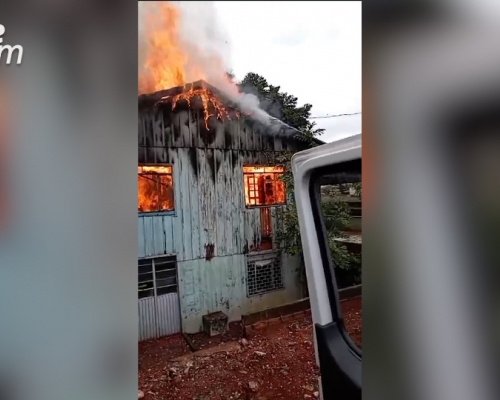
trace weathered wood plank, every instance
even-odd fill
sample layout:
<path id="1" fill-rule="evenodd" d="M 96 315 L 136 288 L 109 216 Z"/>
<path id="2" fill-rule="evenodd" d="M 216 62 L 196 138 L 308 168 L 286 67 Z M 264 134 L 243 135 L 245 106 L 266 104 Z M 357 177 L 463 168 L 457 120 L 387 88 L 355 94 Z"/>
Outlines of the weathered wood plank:
<path id="1" fill-rule="evenodd" d="M 205 258 L 205 246 L 208 245 L 208 211 L 208 206 L 207 202 L 208 198 L 207 187 L 207 180 L 210 179 L 207 173 L 206 149 L 197 149 L 198 177 L 198 182 L 196 195 L 198 196 L 198 208 L 199 224 L 198 222 L 200 239 L 200 257 Z"/>
<path id="2" fill-rule="evenodd" d="M 139 147 L 138 150 L 138 162 L 139 164 L 143 164 L 147 162 L 147 149 L 144 147 Z"/>
<path id="3" fill-rule="evenodd" d="M 240 135 L 240 121 L 235 115 L 235 119 L 231 125 L 231 135 L 232 137 L 231 142 L 232 146 L 230 147 L 234 150 L 240 149 L 240 142 L 241 144 Z"/>
<path id="4" fill-rule="evenodd" d="M 245 239 L 245 244 L 247 247 L 248 251 L 253 251 L 256 245 L 255 228 L 255 209 L 246 209 L 244 215 Z"/>
<path id="5" fill-rule="evenodd" d="M 145 144 L 147 147 L 151 147 L 154 145 L 153 136 L 153 125 L 152 121 L 151 112 L 148 110 L 144 116 L 145 130 Z"/>
<path id="6" fill-rule="evenodd" d="M 232 220 L 236 217 L 233 209 L 234 199 L 232 195 L 232 182 L 234 178 L 233 176 L 232 161 L 232 152 L 226 149 L 223 153 L 224 156 L 222 168 L 224 172 L 224 210 L 224 221 L 225 225 L 224 229 L 225 235 L 225 241 L 226 255 L 230 255 L 234 254 L 233 241 L 234 233 Z"/>
<path id="7" fill-rule="evenodd" d="M 162 216 L 164 229 L 165 241 L 165 245 L 166 253 L 168 254 L 172 254 L 176 253 L 175 249 L 174 248 L 174 235 L 173 230 L 174 222 L 177 218 L 174 216 Z"/>
<path id="8" fill-rule="evenodd" d="M 165 239 L 165 234 L 163 222 L 163 219 L 161 215 L 152 216 L 152 220 L 154 240 L 154 251 L 155 255 L 166 254 Z"/>
<path id="9" fill-rule="evenodd" d="M 254 135 L 254 131 L 251 120 L 245 125 L 245 129 L 246 133 L 245 132 L 246 140 L 246 149 L 251 150 L 255 149 L 255 144 L 256 136 Z"/>
<path id="10" fill-rule="evenodd" d="M 214 117 L 213 118 L 215 134 L 215 148 L 220 149 L 224 149 L 225 147 L 225 133 L 224 131 L 226 122 L 227 124 L 230 121 L 224 122 Z"/>
<path id="11" fill-rule="evenodd" d="M 191 147 L 192 145 L 190 134 L 189 125 L 189 111 L 187 110 L 183 110 L 178 113 L 179 117 L 179 125 L 181 146 L 184 147 Z"/>
<path id="12" fill-rule="evenodd" d="M 199 205 L 200 197 L 198 191 L 198 173 L 197 150 L 194 148 L 187 149 L 188 165 L 188 183 L 189 205 L 190 205 L 189 212 L 191 220 L 190 219 L 190 224 L 192 239 L 192 258 L 200 258 L 202 253 L 201 251 L 200 238 L 200 228 Z"/>
<path id="13" fill-rule="evenodd" d="M 155 110 L 151 112 L 152 128 L 152 146 L 155 147 L 162 147 L 163 145 L 163 136 L 162 121 L 161 114 L 159 114 L 157 110 Z"/>
<path id="14" fill-rule="evenodd" d="M 205 245 L 215 245 L 213 256 L 240 254 L 245 251 L 245 243 L 258 247 L 260 239 L 260 209 L 245 210 L 242 166 L 275 163 L 276 156 L 283 149 L 296 147 L 291 141 L 280 137 L 262 137 L 256 125 L 245 123 L 247 117 L 221 122 L 212 117 L 209 122 L 210 130 L 201 134 L 199 126 L 204 124 L 203 115 L 198 111 L 174 110 L 164 107 L 159 110 L 149 109 L 140 115 L 138 131 L 139 139 L 138 162 L 149 164 L 172 164 L 173 170 L 175 216 L 161 216 L 156 220 L 151 216 L 139 218 L 138 252 L 142 256 L 169 253 L 178 253 L 179 261 L 200 258 L 204 259 L 207 254 Z M 273 216 L 273 232 L 277 230 L 276 220 Z M 263 147 L 270 150 L 265 152 L 257 150 Z"/>
<path id="15" fill-rule="evenodd" d="M 239 195 L 239 203 L 240 207 L 239 212 L 239 253 L 245 253 L 248 249 L 244 246 L 246 245 L 245 238 L 245 223 L 244 216 L 246 211 L 246 207 L 244 191 L 243 165 L 243 159 L 240 152 L 238 156 L 237 169 L 238 178 L 239 176 L 238 183 L 238 188 L 241 187 L 241 191 Z"/>
<path id="16" fill-rule="evenodd" d="M 172 113 L 169 107 L 163 107 L 161 109 L 162 117 L 165 142 L 165 146 L 168 148 L 172 148 L 174 143 L 173 136 L 173 132 Z"/>
<path id="17" fill-rule="evenodd" d="M 146 146 L 146 142 L 145 137 L 146 131 L 144 119 L 144 115 L 142 114 L 140 114 L 138 120 L 138 145 L 141 146 Z"/>
<path id="18" fill-rule="evenodd" d="M 256 129 L 255 124 L 252 124 L 253 141 L 253 145 L 250 150 L 254 150 L 253 151 L 262 149 L 262 135 L 258 129 Z"/>
<path id="19" fill-rule="evenodd" d="M 260 208 L 256 208 L 258 209 L 254 209 L 254 235 L 257 248 L 261 248 L 260 247 L 262 239 L 261 234 L 262 233 L 261 228 L 261 215 L 262 209 Z"/>
<path id="20" fill-rule="evenodd" d="M 228 150 L 233 149 L 233 130 L 236 123 L 236 122 L 232 120 L 228 120 L 223 124 L 224 132 L 224 149 Z"/>
<path id="21" fill-rule="evenodd" d="M 138 256 L 139 258 L 147 256 L 146 255 L 146 244 L 145 239 L 146 241 L 145 234 L 144 217 L 140 216 L 138 218 Z"/>
<path id="22" fill-rule="evenodd" d="M 217 148 L 216 137 L 217 130 L 216 125 L 217 125 L 217 121 L 214 117 L 210 117 L 208 121 L 208 128 L 207 130 L 206 125 L 204 119 L 204 117 L 200 126 L 201 131 L 200 131 L 204 138 L 205 143 L 207 148 L 213 149 Z"/>
<path id="23" fill-rule="evenodd" d="M 190 167 L 187 149 L 178 149 L 179 159 L 179 193 L 181 206 L 179 211 L 181 224 L 182 240 L 182 252 L 183 256 L 182 260 L 184 261 L 193 259 L 192 250 L 193 249 L 192 242 L 191 215 L 190 195 L 189 190 L 190 190 L 189 179 L 189 169 Z"/>
<path id="24" fill-rule="evenodd" d="M 196 148 L 203 147 L 203 143 L 200 137 L 199 131 L 198 128 L 199 124 L 200 112 L 199 110 L 190 110 L 190 118 L 189 125 L 192 147 Z"/>
<path id="25" fill-rule="evenodd" d="M 214 152 L 216 171 L 216 209 L 216 239 L 215 254 L 218 256 L 226 255 L 225 228 L 224 208 L 225 204 L 224 205 L 225 190 L 226 190 L 223 164 L 224 159 L 222 150 L 216 149 Z"/>
<path id="26" fill-rule="evenodd" d="M 233 150 L 231 155 L 232 173 L 231 187 L 232 207 L 232 220 L 233 254 L 241 254 L 243 251 L 243 246 L 242 244 L 244 231 L 243 222 L 244 202 L 242 202 L 243 184 L 243 179 L 241 159 L 239 152 Z"/>
<path id="27" fill-rule="evenodd" d="M 173 147 L 184 147 L 184 142 L 181 127 L 181 118 L 182 112 L 173 112 L 171 118 L 172 122 L 172 126 L 173 138 L 172 136 L 173 143 Z"/>
<path id="28" fill-rule="evenodd" d="M 217 219 L 216 208 L 216 196 L 215 189 L 216 175 L 214 151 L 213 149 L 206 149 L 206 182 L 205 186 L 206 190 L 206 207 L 207 211 L 206 214 L 207 218 L 205 222 L 205 226 L 207 230 L 207 246 L 216 245 L 216 223 Z"/>
<path id="29" fill-rule="evenodd" d="M 239 149 L 243 150 L 247 148 L 246 137 L 246 133 L 247 127 L 245 121 L 246 121 L 246 117 L 242 115 L 240 118 L 239 123 Z"/>
<path id="30" fill-rule="evenodd" d="M 243 164 L 244 166 L 249 165 L 254 165 L 255 163 L 251 152 L 247 150 L 247 151 L 242 152 L 243 160 Z"/>
<path id="31" fill-rule="evenodd" d="M 143 216 L 144 224 L 145 247 L 145 256 L 147 257 L 155 255 L 155 251 L 154 247 L 155 241 L 154 237 L 154 233 L 152 217 L 148 216 Z"/>
<path id="32" fill-rule="evenodd" d="M 184 261 L 184 255 L 182 251 L 182 246 L 183 238 L 182 229 L 181 212 L 183 207 L 184 207 L 181 201 L 181 173 L 180 166 L 178 149 L 169 149 L 169 156 L 172 167 L 173 183 L 174 193 L 175 215 L 172 220 L 173 228 L 172 226 L 173 234 L 173 247 L 174 253 L 178 254 L 178 261 Z"/>
<path id="33" fill-rule="evenodd" d="M 266 151 L 274 151 L 274 137 L 276 137 L 272 134 L 268 135 L 260 135 L 261 137 L 261 149 L 262 149 Z"/>

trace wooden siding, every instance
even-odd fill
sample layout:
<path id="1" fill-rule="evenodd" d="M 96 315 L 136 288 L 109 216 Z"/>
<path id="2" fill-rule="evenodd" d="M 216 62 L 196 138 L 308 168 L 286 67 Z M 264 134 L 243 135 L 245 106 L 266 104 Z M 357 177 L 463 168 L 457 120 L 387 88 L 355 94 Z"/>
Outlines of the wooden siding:
<path id="1" fill-rule="evenodd" d="M 293 151 L 303 148 L 303 144 L 294 139 L 288 139 L 278 135 L 266 134 L 262 125 L 243 115 L 238 118 L 234 115 L 231 120 L 226 119 L 222 120 L 210 118 L 208 124 L 209 129 L 207 130 L 200 110 L 184 109 L 173 111 L 167 106 L 160 107 L 142 108 L 139 114 L 139 161 L 151 163 L 168 163 L 169 149 L 182 147 L 187 148 L 199 148 L 246 151 L 251 152 L 279 152 L 288 150 Z"/>
<path id="2" fill-rule="evenodd" d="M 219 121 L 211 117 L 208 132 L 199 111 L 187 109 L 172 112 L 168 107 L 141 109 L 139 115 L 139 149 L 138 160 L 140 164 L 170 164 L 173 168 L 173 178 L 175 210 L 171 213 L 138 214 L 138 258 L 177 254 L 181 322 L 183 332 L 195 333 L 201 330 L 202 315 L 217 311 L 224 311 L 231 321 L 239 320 L 242 314 L 252 312 L 298 300 L 302 294 L 302 284 L 299 278 L 300 259 L 283 255 L 284 290 L 253 297 L 246 297 L 246 254 L 261 243 L 260 208 L 246 209 L 244 199 L 243 166 L 250 164 L 272 164 L 276 162 L 276 156 L 286 150 L 294 151 L 300 148 L 300 143 L 262 134 L 257 125 L 247 118 Z M 276 231 L 276 219 L 272 217 L 273 231 Z"/>
<path id="3" fill-rule="evenodd" d="M 195 333 L 200 331 L 202 327 L 202 316 L 210 312 L 221 311 L 228 315 L 230 322 L 240 320 L 242 315 L 285 304 L 298 300 L 302 297 L 302 286 L 300 280 L 300 264 L 298 258 L 284 255 L 283 260 L 283 273 L 285 289 L 253 297 L 246 297 L 246 258 L 243 254 L 223 257 L 218 257 L 210 261 L 202 260 L 192 260 L 179 263 L 179 293 L 180 299 L 182 332 Z"/>
<path id="4" fill-rule="evenodd" d="M 276 136 L 266 136 L 259 131 L 258 125 L 245 116 L 222 121 L 211 117 L 208 131 L 199 111 L 186 109 L 173 112 L 169 107 L 141 109 L 139 120 L 139 164 L 171 164 L 173 168 L 173 178 L 175 202 L 174 214 L 139 214 L 139 258 L 165 254 L 177 254 L 179 261 L 243 254 L 260 245 L 260 209 L 246 209 L 244 201 L 243 174 L 242 166 L 252 164 L 276 164 L 276 156 L 284 150 L 296 150 L 301 143 Z"/>
<path id="5" fill-rule="evenodd" d="M 170 150 L 170 162 L 173 167 L 174 193 L 175 208 L 174 214 L 166 213 L 139 214 L 138 239 L 139 258 L 171 254 L 177 254 L 179 261 L 183 261 L 239 254 L 244 254 L 260 245 L 261 236 L 260 229 L 260 208 L 246 209 L 244 200 L 243 177 L 242 165 L 258 163 L 254 158 L 247 158 L 242 152 L 214 149 L 194 149 L 179 148 Z M 196 164 L 192 163 L 191 152 L 196 151 Z M 273 231 L 276 231 L 276 221 L 273 216 Z M 213 244 L 213 253 L 210 252 Z"/>

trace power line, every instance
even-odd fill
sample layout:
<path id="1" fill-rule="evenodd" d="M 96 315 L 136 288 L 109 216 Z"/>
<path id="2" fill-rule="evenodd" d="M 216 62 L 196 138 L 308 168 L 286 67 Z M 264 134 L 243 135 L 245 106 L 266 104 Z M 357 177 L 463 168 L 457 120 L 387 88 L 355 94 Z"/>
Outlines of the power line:
<path id="1" fill-rule="evenodd" d="M 359 115 L 363 112 L 357 112 L 353 113 L 347 113 L 343 114 L 327 115 L 323 116 L 309 117 L 309 119 L 316 119 L 333 118 L 347 116 Z"/>

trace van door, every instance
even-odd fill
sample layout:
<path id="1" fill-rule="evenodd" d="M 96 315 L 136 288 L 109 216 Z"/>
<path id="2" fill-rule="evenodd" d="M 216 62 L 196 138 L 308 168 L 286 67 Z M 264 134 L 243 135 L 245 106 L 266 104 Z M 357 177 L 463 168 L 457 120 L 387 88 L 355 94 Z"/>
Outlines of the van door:
<path id="1" fill-rule="evenodd" d="M 353 186 L 348 186 L 351 190 L 334 190 L 336 186 L 344 187 L 361 181 L 361 134 L 352 137 L 320 146 L 295 154 L 292 160 L 292 168 L 294 177 L 295 195 L 304 259 L 306 270 L 315 335 L 316 360 L 321 372 L 320 387 L 320 397 L 325 400 L 334 399 L 338 400 L 361 399 L 362 367 L 362 356 L 360 348 L 346 330 L 336 273 L 342 266 L 337 263 L 346 261 L 338 247 L 338 238 L 334 235 L 349 236 L 349 232 L 335 233 L 336 228 L 339 232 L 339 227 L 329 226 L 328 215 L 324 216 L 325 205 L 321 197 L 325 186 L 341 197 L 354 192 Z M 336 254 L 332 254 L 332 249 L 343 257 L 336 258 Z M 337 221 L 343 219 L 338 215 Z M 339 204 L 345 205 L 343 200 Z"/>

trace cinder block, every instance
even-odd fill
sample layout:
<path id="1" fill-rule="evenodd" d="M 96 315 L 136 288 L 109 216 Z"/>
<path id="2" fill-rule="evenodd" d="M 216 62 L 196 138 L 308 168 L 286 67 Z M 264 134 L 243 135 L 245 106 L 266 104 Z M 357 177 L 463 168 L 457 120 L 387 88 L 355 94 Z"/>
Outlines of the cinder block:
<path id="1" fill-rule="evenodd" d="M 223 334 L 227 329 L 228 321 L 228 317 L 223 313 L 221 311 L 205 315 L 202 317 L 203 325 L 203 329 L 206 334 L 210 336 L 215 336 Z"/>

